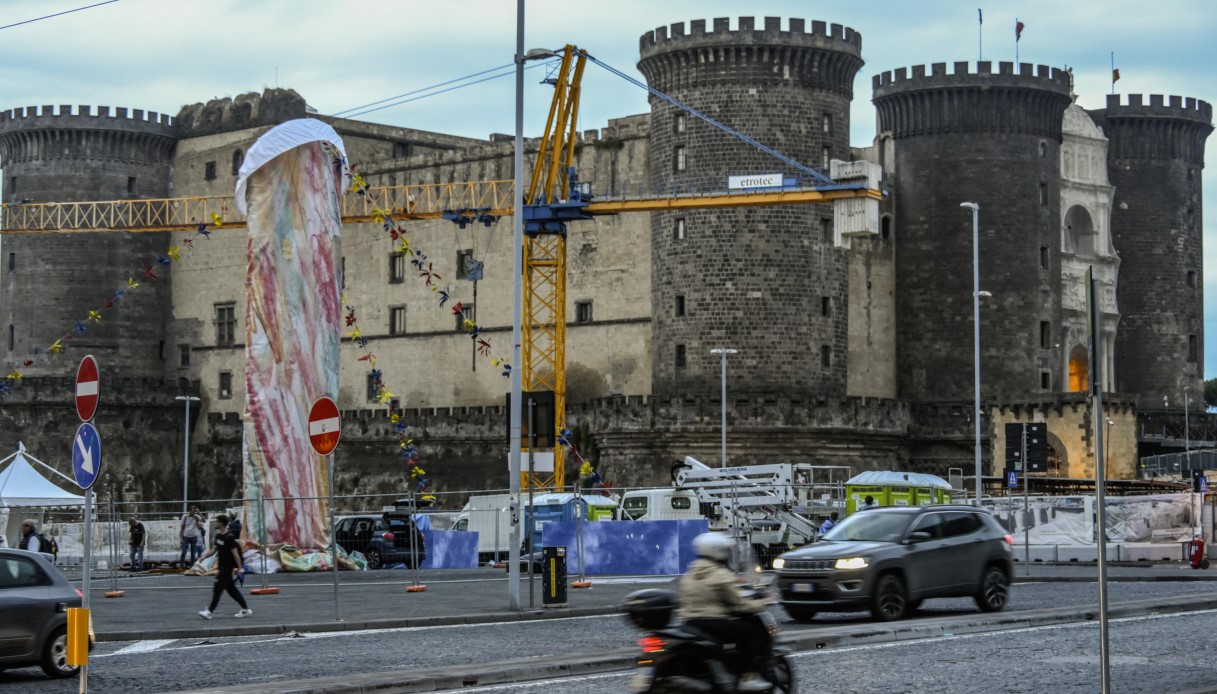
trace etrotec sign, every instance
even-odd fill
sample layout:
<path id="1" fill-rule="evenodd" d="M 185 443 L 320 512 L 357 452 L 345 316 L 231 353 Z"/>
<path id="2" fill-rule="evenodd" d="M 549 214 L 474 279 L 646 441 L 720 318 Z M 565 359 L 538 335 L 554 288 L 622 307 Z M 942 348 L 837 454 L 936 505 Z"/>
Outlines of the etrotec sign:
<path id="1" fill-rule="evenodd" d="M 780 173 L 771 173 L 769 174 L 757 174 L 733 176 L 728 176 L 728 189 L 731 190 L 764 188 L 780 188 L 783 184 L 783 175 Z"/>

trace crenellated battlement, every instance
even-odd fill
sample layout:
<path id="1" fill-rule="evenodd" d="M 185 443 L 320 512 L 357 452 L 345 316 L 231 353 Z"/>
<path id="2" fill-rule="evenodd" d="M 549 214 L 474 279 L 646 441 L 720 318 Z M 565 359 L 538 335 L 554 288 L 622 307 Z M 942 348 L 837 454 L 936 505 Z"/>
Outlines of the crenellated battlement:
<path id="1" fill-rule="evenodd" d="M 876 98 L 898 91 L 945 87 L 1035 86 L 1069 95 L 1069 76 L 1067 72 L 1058 68 L 1027 63 L 1019 63 L 1016 70 L 1015 63 L 1007 61 L 998 62 L 998 72 L 993 72 L 993 61 L 978 61 L 973 71 L 971 62 L 959 61 L 953 63 L 952 71 L 948 72 L 946 62 L 930 64 L 928 73 L 926 64 L 886 71 L 873 76 L 872 85 Z"/>
<path id="2" fill-rule="evenodd" d="M 1108 117 L 1122 117 L 1172 118 L 1195 121 L 1207 125 L 1212 123 L 1212 105 L 1196 98 L 1172 95 L 1151 94 L 1147 104 L 1142 94 L 1108 94 L 1106 100 L 1106 113 Z"/>
<path id="3" fill-rule="evenodd" d="M 689 23 L 688 32 L 684 22 L 679 22 L 644 33 L 640 40 L 640 49 L 644 58 L 657 47 L 666 50 L 676 46 L 666 44 L 675 44 L 683 47 L 705 41 L 717 43 L 786 45 L 806 45 L 809 39 L 819 43 L 838 43 L 850 45 L 860 53 L 862 45 L 861 35 L 851 28 L 816 20 L 808 23 L 802 18 L 789 18 L 787 29 L 783 29 L 781 17 L 763 17 L 763 28 L 757 28 L 755 17 L 738 17 L 736 30 L 730 28 L 731 18 L 715 18 L 709 32 L 705 20 L 694 20 Z"/>
<path id="4" fill-rule="evenodd" d="M 183 106 L 177 117 L 177 124 L 181 137 L 194 137 L 263 126 L 275 125 L 293 119 L 307 117 L 307 105 L 303 97 L 293 89 L 269 88 L 260 93 L 254 92 L 239 95 L 233 98 L 214 99 L 207 102 Z"/>
<path id="5" fill-rule="evenodd" d="M 667 93 L 695 88 L 740 84 L 796 85 L 804 88 L 828 89 L 847 98 L 852 97 L 853 81 L 862 64 L 860 34 L 842 25 L 813 21 L 809 30 L 805 19 L 790 19 L 786 30 L 780 17 L 765 17 L 763 27 L 758 29 L 754 17 L 740 17 L 737 29 L 731 30 L 729 18 L 715 18 L 712 31 L 707 31 L 705 20 L 694 20 L 686 34 L 684 22 L 658 28 L 641 36 L 639 67 L 652 87 Z"/>
<path id="6" fill-rule="evenodd" d="M 947 63 L 934 63 L 887 71 L 872 77 L 873 98 L 879 118 L 880 130 L 890 132 L 897 138 L 905 137 L 965 133 L 1022 134 L 1060 141 L 1064 111 L 1071 102 L 1068 72 L 1047 66 L 1024 63 L 1000 62 L 995 73 L 990 61 L 977 62 L 974 71 L 970 62 L 955 62 L 953 72 L 948 72 Z"/>
<path id="7" fill-rule="evenodd" d="M 52 105 L 31 106 L 0 111 L 0 132 L 51 128 L 58 129 L 90 129 L 125 130 L 174 136 L 176 121 L 171 115 L 140 109 L 131 109 L 120 107 L 63 104 L 57 107 Z"/>

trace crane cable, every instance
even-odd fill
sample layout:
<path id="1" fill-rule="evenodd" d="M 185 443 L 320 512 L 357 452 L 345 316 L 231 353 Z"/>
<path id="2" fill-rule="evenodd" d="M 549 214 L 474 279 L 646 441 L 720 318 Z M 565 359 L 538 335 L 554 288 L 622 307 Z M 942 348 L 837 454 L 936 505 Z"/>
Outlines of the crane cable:
<path id="1" fill-rule="evenodd" d="M 473 73 L 462 77 L 456 78 L 362 105 L 335 112 L 329 115 L 336 117 L 353 118 L 377 111 L 397 106 L 502 77 L 514 74 L 514 64 L 508 64 Z M 547 61 L 525 66 L 526 70 L 547 65 L 555 61 Z M 465 81 L 483 75 L 489 75 L 473 81 Z"/>
<path id="2" fill-rule="evenodd" d="M 817 187 L 838 185 L 832 179 L 820 172 L 796 161 L 720 122 L 704 114 L 676 99 L 626 74 L 588 54 L 587 57 L 591 62 L 633 84 L 646 90 L 653 95 L 687 112 L 713 126 L 749 144 L 810 176 L 819 183 Z"/>

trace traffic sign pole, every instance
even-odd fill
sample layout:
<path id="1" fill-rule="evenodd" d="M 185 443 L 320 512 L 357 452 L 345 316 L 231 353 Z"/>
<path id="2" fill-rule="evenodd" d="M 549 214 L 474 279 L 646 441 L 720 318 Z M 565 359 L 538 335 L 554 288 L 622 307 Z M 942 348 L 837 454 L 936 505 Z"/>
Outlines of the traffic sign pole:
<path id="1" fill-rule="evenodd" d="M 331 554 L 333 569 L 333 583 L 335 620 L 341 620 L 340 614 L 338 588 L 338 561 L 335 531 L 334 492 L 335 461 L 333 454 L 341 437 L 341 415 L 334 400 L 328 397 L 320 397 L 313 403 L 308 418 L 308 431 L 310 444 L 318 454 L 326 456 L 328 465 L 329 493 L 328 501 L 330 524 Z"/>

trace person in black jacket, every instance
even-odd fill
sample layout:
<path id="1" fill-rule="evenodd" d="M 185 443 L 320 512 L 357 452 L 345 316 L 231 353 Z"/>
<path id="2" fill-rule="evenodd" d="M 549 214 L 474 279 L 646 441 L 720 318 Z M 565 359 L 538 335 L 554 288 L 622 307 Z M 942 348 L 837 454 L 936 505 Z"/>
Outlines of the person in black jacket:
<path id="1" fill-rule="evenodd" d="M 213 612 L 217 607 L 222 593 L 226 592 L 242 607 L 235 617 L 243 618 L 253 614 L 235 583 L 237 576 L 245 574 L 242 565 L 241 546 L 238 540 L 228 531 L 229 519 L 224 514 L 215 517 L 216 528 L 211 547 L 200 559 L 200 562 L 216 554 L 218 571 L 213 588 L 213 595 L 208 608 L 197 613 L 203 618 L 210 620 Z"/>

